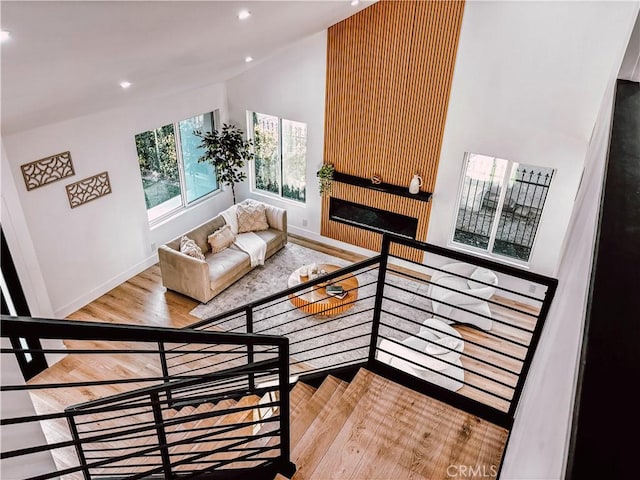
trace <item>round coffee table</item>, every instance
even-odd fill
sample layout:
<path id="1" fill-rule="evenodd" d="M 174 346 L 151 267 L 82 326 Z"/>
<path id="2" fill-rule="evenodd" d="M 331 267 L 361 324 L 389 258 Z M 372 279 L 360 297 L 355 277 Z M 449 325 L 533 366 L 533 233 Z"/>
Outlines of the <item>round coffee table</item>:
<path id="1" fill-rule="evenodd" d="M 346 274 L 330 281 L 330 284 L 339 285 L 348 293 L 344 298 L 339 298 L 329 295 L 324 288 L 317 285 L 290 295 L 289 298 L 292 304 L 302 311 L 309 314 L 327 316 L 342 313 L 351 308 L 354 304 L 358 297 L 358 290 L 359 284 L 357 278 L 352 274 Z M 300 278 L 300 267 L 291 274 L 288 280 L 288 287 L 291 288 L 309 280 Z M 329 264 L 318 264 L 318 268 L 329 273 L 342 268 L 338 266 Z"/>

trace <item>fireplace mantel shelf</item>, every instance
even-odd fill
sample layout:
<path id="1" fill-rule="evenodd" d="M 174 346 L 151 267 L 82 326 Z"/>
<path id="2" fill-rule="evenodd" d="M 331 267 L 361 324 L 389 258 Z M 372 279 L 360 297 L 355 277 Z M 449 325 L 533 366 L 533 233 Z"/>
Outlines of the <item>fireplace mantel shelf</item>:
<path id="1" fill-rule="evenodd" d="M 431 192 L 420 191 L 416 194 L 411 194 L 407 187 L 384 183 L 375 184 L 369 179 L 338 172 L 334 172 L 333 177 L 333 181 L 352 185 L 392 194 L 425 202 L 429 201 L 432 195 Z"/>

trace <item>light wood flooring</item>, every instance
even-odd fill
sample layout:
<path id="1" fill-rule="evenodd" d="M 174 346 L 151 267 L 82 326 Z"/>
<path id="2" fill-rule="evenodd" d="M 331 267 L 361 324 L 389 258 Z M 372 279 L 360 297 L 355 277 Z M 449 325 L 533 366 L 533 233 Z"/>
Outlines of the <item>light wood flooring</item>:
<path id="1" fill-rule="evenodd" d="M 323 431 L 303 434 L 302 426 L 293 427 L 294 462 L 302 465 L 294 479 L 319 478 L 328 461 L 355 468 L 348 478 L 448 478 L 443 472 L 449 460 L 459 464 L 476 465 L 480 456 L 492 465 L 499 464 L 506 440 L 506 431 L 489 431 L 493 426 L 467 414 L 398 386 L 384 387 L 394 393 L 383 405 L 363 404 L 351 411 L 352 403 L 363 393 L 352 386 L 335 386 L 341 393 L 338 409 L 345 408 L 340 414 L 344 421 L 339 430 L 332 430 L 319 421 L 326 409 L 318 402 L 324 393 L 311 403 L 311 411 L 305 413 L 305 422 Z M 184 328 L 200 319 L 188 314 L 199 303 L 162 287 L 159 266 L 154 265 L 69 316 L 73 320 Z M 35 378 L 29 383 L 62 383 L 66 381 L 83 381 L 107 378 L 130 378 L 161 375 L 156 356 L 137 354 L 115 354 L 111 355 L 70 355 Z M 39 390 L 32 393 L 38 414 L 57 411 L 70 405 L 132 389 L 131 385 L 107 385 L 88 389 Z M 343 435 L 346 447 L 332 447 L 338 460 L 313 459 L 319 463 L 312 468 L 307 466 L 310 445 L 318 441 L 329 442 L 334 435 Z M 291 236 L 290 241 L 352 261 L 362 260 L 361 256 Z M 50 442 L 69 439 L 66 422 L 52 420 L 45 422 L 44 430 Z M 140 348 L 140 345 L 122 343 L 108 347 L 100 342 L 66 342 L 69 348 Z M 416 466 L 404 471 L 397 466 L 378 464 L 372 459 L 379 459 L 390 451 L 405 464 Z M 57 452 L 56 459 L 60 468 L 77 464 L 75 453 L 71 448 Z M 479 330 L 461 327 L 464 340 L 487 341 Z M 360 437 L 359 424 L 371 422 L 377 426 L 367 437 Z M 410 441 L 423 445 L 424 451 L 402 448 Z M 420 396 L 431 405 L 418 408 Z M 373 450 L 361 451 L 361 445 L 371 445 Z M 349 429 L 342 431 L 349 418 L 351 423 Z M 374 476 L 374 471 L 383 472 L 387 476 Z M 408 423 L 403 420 L 408 414 L 412 420 Z M 401 423 L 406 431 L 396 430 Z M 376 413 L 366 421 L 365 415 Z M 505 311 L 505 316 L 513 316 L 511 312 Z M 372 386 L 365 382 L 365 390 Z M 354 461 L 355 452 L 360 456 Z M 381 390 L 377 386 L 372 392 Z M 425 414 L 426 407 L 431 413 Z"/>

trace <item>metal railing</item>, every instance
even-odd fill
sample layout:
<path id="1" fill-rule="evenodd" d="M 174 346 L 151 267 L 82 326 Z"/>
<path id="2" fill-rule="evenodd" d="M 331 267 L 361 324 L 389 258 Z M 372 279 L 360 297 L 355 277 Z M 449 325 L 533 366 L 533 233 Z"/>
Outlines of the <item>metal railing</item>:
<path id="1" fill-rule="evenodd" d="M 138 374 L 120 371 L 91 373 L 86 381 L 69 371 L 69 377 L 53 383 L 47 375 L 37 377 L 25 385 L 2 385 L 3 402 L 11 402 L 11 395 L 27 391 L 34 395 L 39 408 L 36 414 L 2 419 L 0 425 L 8 430 L 40 423 L 48 438 L 46 443 L 5 450 L 3 444 L 2 461 L 19 458 L 28 463 L 32 455 L 50 451 L 57 465 L 57 470 L 33 475 L 32 479 L 63 478 L 97 479 L 102 478 L 185 478 L 196 475 L 201 478 L 221 472 L 228 474 L 250 470 L 273 477 L 276 471 L 291 473 L 294 468 L 289 459 L 289 410 L 288 339 L 276 336 L 191 331 L 180 329 L 154 328 L 71 321 L 17 318 L 2 316 L 2 333 L 4 337 L 23 336 L 37 331 L 40 338 L 74 340 L 67 349 L 44 349 L 44 353 L 62 353 L 74 356 L 81 367 L 84 360 L 98 370 L 103 356 L 118 357 L 125 362 L 133 356 L 143 360 L 149 372 L 161 372 L 160 357 L 164 354 L 158 344 L 179 343 L 204 346 L 223 355 L 232 348 L 246 358 L 242 365 L 230 366 L 184 376 Z M 114 391 L 118 393 L 71 405 L 63 405 L 72 398 L 88 398 Z M 266 348 L 269 353 L 247 361 L 249 348 Z M 252 388 L 248 378 L 270 380 L 259 388 Z M 2 355 L 15 354 L 16 348 L 2 348 Z M 74 449 L 78 461 L 70 463 L 69 449 Z M 39 398 L 60 399 L 56 406 Z M 193 354 L 192 350 L 174 350 L 175 354 Z"/>
<path id="2" fill-rule="evenodd" d="M 331 372 L 338 368 L 366 367 L 417 390 L 437 397 L 505 427 L 511 425 L 528 370 L 557 284 L 556 280 L 477 257 L 392 235 L 384 235 L 381 254 L 306 283 L 193 324 L 190 329 L 283 335 L 289 338 L 291 347 L 290 368 L 292 374 L 304 378 Z M 447 265 L 456 262 L 488 270 L 502 277 L 498 285 L 484 284 L 496 291 L 490 298 L 477 297 L 472 291 L 430 281 L 435 272 L 447 272 Z M 356 287 L 344 298 L 350 308 L 342 310 L 345 304 L 326 303 L 325 283 L 343 283 L 350 277 L 357 278 Z M 393 244 L 418 249 L 424 257 L 424 262 L 409 262 L 389 254 Z M 165 368 L 174 375 L 181 375 L 186 363 L 168 347 Z M 458 274 L 450 274 L 464 285 L 471 281 L 483 286 L 484 281 Z M 459 347 L 450 347 L 446 344 L 459 334 L 461 338 Z M 442 292 L 455 293 L 456 299 L 452 304 Z M 306 304 L 309 298 L 316 298 L 317 310 Z M 492 327 L 484 330 L 473 324 L 490 323 Z M 218 366 L 213 363 L 199 371 L 205 372 Z M 423 323 L 428 319 L 436 319 L 429 326 Z M 440 349 L 439 354 L 428 353 Z M 455 332 L 448 325 L 453 323 Z"/>
<path id="3" fill-rule="evenodd" d="M 108 348 L 74 344 L 64 353 L 76 355 L 150 355 L 156 374 L 74 382 L 71 378 L 59 384 L 2 385 L 3 392 L 66 388 L 84 389 L 108 385 L 122 391 L 66 406 L 59 412 L 43 412 L 31 417 L 2 419 L 2 427 L 27 422 L 64 421 L 70 438 L 44 445 L 1 452 L 4 459 L 70 447 L 77 450 L 78 464 L 32 478 L 45 479 L 61 474 L 79 474 L 86 478 L 138 478 L 161 474 L 168 478 L 234 471 L 260 478 L 259 471 L 295 471 L 289 459 L 289 385 L 299 379 L 317 380 L 328 374 L 349 373 L 362 367 L 504 427 L 510 428 L 558 281 L 459 252 L 395 236 L 384 235 L 381 254 L 199 322 L 184 329 L 164 329 L 91 323 L 2 318 L 2 335 L 9 337 L 38 333 L 38 337 L 116 342 Z M 392 256 L 395 246 L 418 250 L 424 261 L 412 262 Z M 343 299 L 329 296 L 325 288 L 328 284 L 341 284 L 347 292 Z M 16 349 L 3 349 L 2 354 L 14 354 Z"/>

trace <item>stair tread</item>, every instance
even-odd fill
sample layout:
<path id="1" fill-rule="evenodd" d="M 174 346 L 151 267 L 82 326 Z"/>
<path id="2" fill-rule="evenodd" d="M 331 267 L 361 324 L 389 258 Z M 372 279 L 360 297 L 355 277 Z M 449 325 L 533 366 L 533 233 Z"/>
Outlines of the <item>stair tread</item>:
<path id="1" fill-rule="evenodd" d="M 329 478 L 354 479 L 425 478 L 447 478 L 447 467 L 452 464 L 481 466 L 487 472 L 499 465 L 507 438 L 507 431 L 437 400 L 428 397 L 381 377 L 373 376 L 369 386 L 363 393 L 321 459 L 312 470 L 310 465 L 297 471 L 292 480 Z"/>
<path id="2" fill-rule="evenodd" d="M 201 455 L 215 449 L 224 447 L 239 440 L 227 440 L 231 437 L 250 435 L 252 426 L 246 426 L 215 435 L 208 441 L 192 444 L 185 444 L 182 449 L 176 449 L 176 453 L 180 453 L 184 455 L 184 459 L 197 457 L 197 461 L 204 462 L 211 462 L 232 459 L 240 455 L 238 452 L 218 452 L 208 455 Z M 254 409 L 247 410 L 229 413 L 221 417 L 216 426 L 224 426 L 247 422 L 252 420 Z M 240 399 L 235 406 L 238 408 L 258 405 L 259 397 L 255 395 L 249 395 Z M 175 467 L 175 471 L 181 471 L 190 470 L 194 467 L 188 463 Z M 202 434 L 207 432 L 199 432 Z"/>
<path id="3" fill-rule="evenodd" d="M 306 478 L 313 472 L 320 461 L 347 419 L 358 400 L 370 385 L 374 374 L 362 368 L 341 395 L 333 395 L 327 404 L 323 407 L 297 443 L 292 446 L 292 460 L 297 466 L 297 471 L 293 478 L 297 480 Z"/>
<path id="4" fill-rule="evenodd" d="M 294 409 L 294 405 L 296 406 L 300 404 L 300 402 L 308 400 L 312 397 L 316 390 L 315 388 L 309 385 L 302 382 L 297 382 L 295 386 L 291 389 L 290 396 L 291 411 L 295 410 Z"/>
<path id="5" fill-rule="evenodd" d="M 329 375 L 323 382 L 310 399 L 305 402 L 300 404 L 292 411 L 291 418 L 291 444 L 296 445 L 302 437 L 307 429 L 330 399 L 337 389 L 343 384 L 343 390 L 346 389 L 346 382 L 343 382 L 335 377 Z"/>

